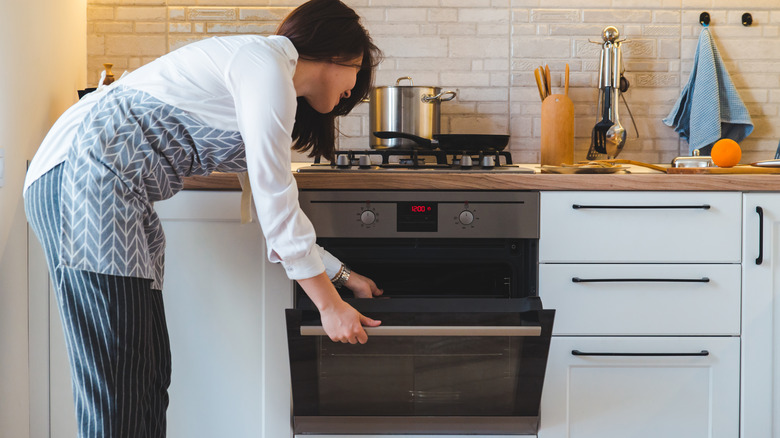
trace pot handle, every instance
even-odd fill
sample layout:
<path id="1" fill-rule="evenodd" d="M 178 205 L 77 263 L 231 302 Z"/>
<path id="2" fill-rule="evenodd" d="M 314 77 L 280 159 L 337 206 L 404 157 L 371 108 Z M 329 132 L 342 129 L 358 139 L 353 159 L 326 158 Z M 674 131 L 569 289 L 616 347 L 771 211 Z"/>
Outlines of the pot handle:
<path id="1" fill-rule="evenodd" d="M 421 100 L 426 103 L 429 103 L 433 101 L 438 101 L 442 102 L 445 101 L 449 101 L 453 99 L 457 96 L 457 92 L 449 90 L 447 91 L 443 91 L 436 95 L 435 96 L 431 95 L 424 95 Z"/>
<path id="2" fill-rule="evenodd" d="M 400 82 L 404 80 L 408 80 L 413 87 L 413 81 L 411 77 L 407 76 L 404 77 L 401 77 L 396 80 L 396 86 L 400 85 Z"/>

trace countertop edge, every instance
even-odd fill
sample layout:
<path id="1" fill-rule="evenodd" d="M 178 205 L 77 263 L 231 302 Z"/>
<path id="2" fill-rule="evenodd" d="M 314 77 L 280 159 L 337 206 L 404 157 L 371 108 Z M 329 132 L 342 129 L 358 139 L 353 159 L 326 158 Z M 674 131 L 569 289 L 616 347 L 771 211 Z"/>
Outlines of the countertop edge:
<path id="1" fill-rule="evenodd" d="M 412 178 L 410 174 L 375 173 L 371 174 L 339 173 L 295 173 L 294 176 L 299 189 L 349 189 L 372 190 L 502 190 L 589 191 L 732 191 L 755 192 L 780 192 L 780 174 L 703 174 L 693 175 L 656 173 L 591 175 L 577 174 L 503 174 L 487 173 L 466 175 L 415 173 Z M 236 174 L 215 173 L 207 177 L 184 177 L 184 190 L 218 190 L 233 191 L 241 189 Z"/>

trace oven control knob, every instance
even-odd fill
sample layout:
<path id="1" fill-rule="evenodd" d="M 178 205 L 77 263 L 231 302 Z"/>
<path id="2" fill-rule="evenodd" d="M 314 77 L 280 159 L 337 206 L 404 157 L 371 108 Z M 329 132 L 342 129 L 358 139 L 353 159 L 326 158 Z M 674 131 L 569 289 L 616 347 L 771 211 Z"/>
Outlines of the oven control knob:
<path id="1" fill-rule="evenodd" d="M 361 155 L 359 158 L 359 168 L 363 169 L 367 169 L 371 167 L 371 161 L 369 156 L 367 155 Z"/>
<path id="2" fill-rule="evenodd" d="M 473 163 L 472 161 L 472 157 L 469 155 L 462 155 L 460 159 L 460 164 L 461 168 L 467 169 L 472 167 Z"/>
<path id="3" fill-rule="evenodd" d="M 369 210 L 366 210 L 362 212 L 361 217 L 361 222 L 366 225 L 370 225 L 374 223 L 376 220 L 376 215 L 373 211 Z"/>
<path id="4" fill-rule="evenodd" d="M 492 169 L 495 165 L 495 157 L 491 155 L 487 155 L 482 158 L 482 162 L 481 164 L 482 168 L 488 169 Z"/>
<path id="5" fill-rule="evenodd" d="M 472 212 L 468 210 L 465 210 L 460 213 L 459 218 L 459 222 L 464 225 L 470 225 L 472 224 L 474 220 L 474 216 Z"/>

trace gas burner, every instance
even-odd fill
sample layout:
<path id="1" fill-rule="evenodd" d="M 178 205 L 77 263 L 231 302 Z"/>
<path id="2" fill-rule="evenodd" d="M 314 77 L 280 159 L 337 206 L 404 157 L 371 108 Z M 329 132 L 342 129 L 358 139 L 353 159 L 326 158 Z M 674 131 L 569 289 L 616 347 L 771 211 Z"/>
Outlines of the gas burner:
<path id="1" fill-rule="evenodd" d="M 444 151 L 439 149 L 424 150 L 420 149 L 407 149 L 385 148 L 366 150 L 343 150 L 335 151 L 333 160 L 323 163 L 318 157 L 311 166 L 298 169 L 303 172 L 312 171 L 369 172 L 376 171 L 431 171 L 478 172 L 483 171 L 500 172 L 533 173 L 529 170 L 512 164 L 512 156 L 508 151 L 457 152 Z"/>

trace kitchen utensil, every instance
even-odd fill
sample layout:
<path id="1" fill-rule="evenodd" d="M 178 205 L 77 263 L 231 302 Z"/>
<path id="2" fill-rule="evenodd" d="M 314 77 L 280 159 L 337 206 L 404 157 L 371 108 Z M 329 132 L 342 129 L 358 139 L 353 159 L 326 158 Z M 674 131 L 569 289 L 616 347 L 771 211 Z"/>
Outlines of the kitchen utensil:
<path id="1" fill-rule="evenodd" d="M 628 168 L 624 166 L 604 166 L 596 164 L 584 164 L 582 165 L 554 166 L 541 166 L 541 173 L 564 174 L 605 174 L 628 173 Z"/>
<path id="2" fill-rule="evenodd" d="M 401 138 L 411 140 L 413 144 L 421 148 L 428 149 L 438 148 L 445 151 L 466 152 L 497 152 L 505 149 L 508 143 L 509 135 L 471 134 L 434 134 L 433 139 L 429 139 L 403 132 L 383 131 L 377 131 L 372 134 L 380 139 L 392 139 Z"/>
<path id="3" fill-rule="evenodd" d="M 574 104 L 568 96 L 559 94 L 554 94 L 547 97 L 542 104 L 541 117 L 541 138 L 540 161 L 542 165 L 553 165 L 572 164 L 574 159 Z"/>
<path id="4" fill-rule="evenodd" d="M 539 65 L 538 70 L 541 78 L 543 93 L 544 97 L 543 100 L 549 95 L 548 86 L 548 81 L 546 76 L 544 67 Z"/>
<path id="5" fill-rule="evenodd" d="M 592 132 L 590 145 L 586 155 L 586 160 L 595 160 L 599 159 L 601 154 L 595 150 L 596 137 L 595 132 L 595 126 Z M 602 96 L 603 90 L 599 90 L 599 96 L 597 100 L 598 104 L 596 113 L 601 114 L 602 112 L 603 100 Z"/>
<path id="6" fill-rule="evenodd" d="M 619 115 L 619 103 L 618 99 L 621 92 L 616 88 L 612 88 L 612 92 L 613 96 L 612 101 L 614 103 L 611 108 L 613 125 L 609 127 L 606 133 L 606 147 L 608 156 L 614 158 L 618 156 L 626 142 L 626 129 L 621 125 Z"/>
<path id="7" fill-rule="evenodd" d="M 413 82 L 411 77 L 402 77 L 397 79 L 394 86 L 375 87 L 371 92 L 369 98 L 369 131 L 401 131 L 429 139 L 440 132 L 440 103 L 455 99 L 457 91 L 443 91 L 441 87 L 429 86 L 414 86 Z M 400 138 L 386 139 L 371 137 L 369 143 L 370 148 L 412 147 L 415 143 L 407 139 Z M 408 81 L 409 85 L 401 85 L 403 81 Z"/>
<path id="8" fill-rule="evenodd" d="M 693 156 L 685 156 L 677 157 L 673 159 L 671 164 L 673 168 L 694 168 L 715 167 L 710 156 L 700 156 L 698 150 L 695 150 Z"/>
<path id="9" fill-rule="evenodd" d="M 544 69 L 547 87 L 547 96 L 551 95 L 552 93 L 551 86 L 551 75 L 550 70 L 548 65 L 545 65 L 545 71 Z"/>
<path id="10" fill-rule="evenodd" d="M 658 171 L 666 173 L 667 167 L 631 160 L 623 159 L 608 159 L 604 160 L 598 160 L 594 162 L 599 162 L 621 164 L 628 164 L 636 166 L 644 167 Z"/>
<path id="11" fill-rule="evenodd" d="M 761 167 L 767 167 L 780 168 L 780 159 L 776 158 L 775 159 L 759 161 L 757 162 L 751 163 L 752 166 Z"/>
<path id="12" fill-rule="evenodd" d="M 610 120 L 611 110 L 611 106 L 610 102 L 611 98 L 611 87 L 604 87 L 603 95 L 602 120 L 600 121 L 594 126 L 592 134 L 595 151 L 603 154 L 607 154 L 606 145 L 606 136 L 607 132 L 614 123 Z"/>
<path id="13" fill-rule="evenodd" d="M 570 70 L 568 62 L 565 66 L 565 76 L 564 83 L 565 81 L 564 90 L 564 95 L 568 96 L 569 86 L 569 82 Z"/>
<path id="14" fill-rule="evenodd" d="M 546 91 L 544 87 L 541 75 L 541 73 L 539 69 L 535 69 L 534 72 L 535 77 L 541 100 L 544 101 L 546 97 Z"/>

